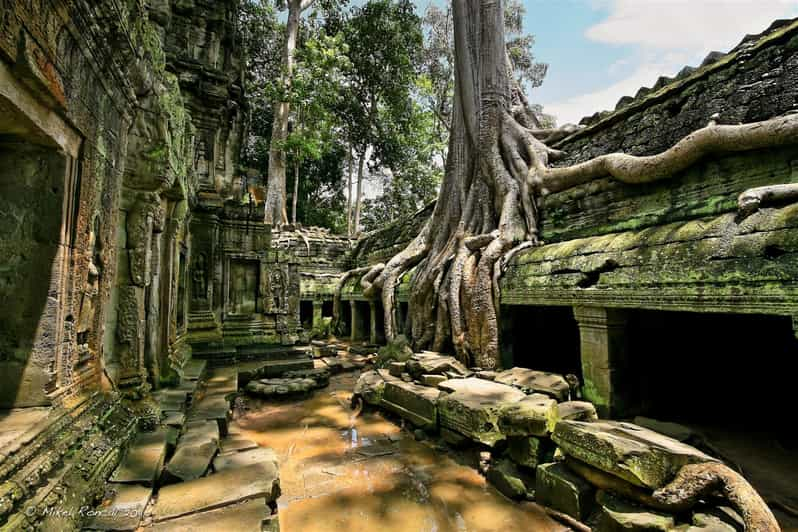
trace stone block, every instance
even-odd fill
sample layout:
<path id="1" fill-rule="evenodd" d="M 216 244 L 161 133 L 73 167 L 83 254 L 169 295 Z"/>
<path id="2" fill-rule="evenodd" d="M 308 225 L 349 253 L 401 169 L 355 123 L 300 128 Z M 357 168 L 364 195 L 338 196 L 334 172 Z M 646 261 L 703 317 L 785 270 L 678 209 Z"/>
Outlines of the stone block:
<path id="1" fill-rule="evenodd" d="M 379 406 L 381 402 L 387 380 L 396 380 L 396 378 L 391 376 L 387 370 L 374 370 L 362 373 L 354 387 L 354 396 L 362 398 L 364 402 L 375 406 Z"/>
<path id="2" fill-rule="evenodd" d="M 406 363 L 406 370 L 415 380 L 426 374 L 437 374 L 441 375 L 450 372 L 458 376 L 466 376 L 472 373 L 463 364 L 453 357 L 430 352 L 415 353 Z"/>
<path id="3" fill-rule="evenodd" d="M 517 388 L 528 394 L 535 393 L 540 393 L 545 394 L 559 401 L 566 401 L 569 397 L 570 387 L 562 375 L 546 372 L 538 371 L 526 368 L 514 367 L 497 373 L 494 380 L 496 382 L 512 386 Z"/>
<path id="4" fill-rule="evenodd" d="M 540 464 L 536 470 L 535 496 L 537 502 L 562 512 L 578 520 L 582 520 L 589 514 L 593 500 L 593 490 L 592 486 L 561 463 Z"/>
<path id="5" fill-rule="evenodd" d="M 598 417 L 595 406 L 591 403 L 584 401 L 566 401 L 557 404 L 554 416 L 549 420 L 548 431 L 553 432 L 557 422 L 562 420 L 585 421 L 597 421 Z"/>
<path id="6" fill-rule="evenodd" d="M 511 499 L 527 499 L 529 492 L 531 498 L 531 492 L 534 488 L 535 483 L 533 478 L 520 471 L 510 460 L 505 459 L 501 459 L 489 466 L 486 477 L 496 489 Z"/>
<path id="7" fill-rule="evenodd" d="M 437 388 L 439 384 L 447 380 L 447 377 L 443 375 L 434 375 L 426 374 L 421 376 L 421 381 L 423 385 Z"/>
<path id="8" fill-rule="evenodd" d="M 399 381 L 389 381 L 385 385 L 381 406 L 394 412 L 415 425 L 422 428 L 433 429 L 437 428 L 438 417 L 437 412 L 437 402 L 441 392 L 436 389 L 416 384 Z"/>
<path id="9" fill-rule="evenodd" d="M 222 454 L 227 453 L 245 451 L 259 447 L 255 442 L 238 436 L 229 436 L 220 440 L 220 451 Z"/>
<path id="10" fill-rule="evenodd" d="M 445 384 L 453 390 L 450 394 L 441 396 L 438 402 L 439 419 L 441 427 L 457 432 L 475 441 L 492 447 L 499 441 L 504 440 L 505 436 L 498 427 L 498 420 L 502 410 L 526 397 L 524 393 L 510 386 L 475 378 L 448 380 Z"/>
<path id="11" fill-rule="evenodd" d="M 556 418 L 557 402 L 548 396 L 541 394 L 532 394 L 502 409 L 498 421 L 499 429 L 508 436 L 547 436 L 552 420 Z"/>
<path id="12" fill-rule="evenodd" d="M 552 438 L 562 451 L 592 466 L 619 477 L 635 485 L 652 489 L 657 489 L 670 482 L 681 467 L 688 464 L 715 461 L 715 459 L 690 446 L 668 437 L 630 423 L 609 421 L 586 422 L 565 420 L 557 423 Z"/>
<path id="13" fill-rule="evenodd" d="M 392 376 L 397 377 L 401 377 L 402 373 L 404 373 L 406 364 L 405 362 L 397 362 L 396 361 L 388 363 L 388 371 Z"/>
<path id="14" fill-rule="evenodd" d="M 596 500 L 600 507 L 600 514 L 597 528 L 603 532 L 668 532 L 674 530 L 676 522 L 673 516 L 640 507 L 603 491 L 599 491 L 596 495 Z"/>
<path id="15" fill-rule="evenodd" d="M 214 421 L 205 421 L 203 422 L 188 422 L 186 431 L 179 439 L 175 453 L 167 465 L 165 471 L 168 478 L 175 478 L 185 481 L 195 479 L 204 475 L 219 449 L 219 427 Z"/>

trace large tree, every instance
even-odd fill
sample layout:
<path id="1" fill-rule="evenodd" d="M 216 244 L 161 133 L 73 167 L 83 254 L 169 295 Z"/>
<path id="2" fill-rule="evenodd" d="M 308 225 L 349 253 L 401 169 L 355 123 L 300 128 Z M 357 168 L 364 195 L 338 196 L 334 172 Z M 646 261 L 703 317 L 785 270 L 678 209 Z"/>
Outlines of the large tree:
<path id="1" fill-rule="evenodd" d="M 496 367 L 499 359 L 497 313 L 494 267 L 501 256 L 518 243 L 537 241 L 536 209 L 527 177 L 530 167 L 547 165 L 550 150 L 522 125 L 527 109 L 518 105 L 520 86 L 514 79 L 504 37 L 504 12 L 502 3 L 494 0 L 471 1 L 453 0 L 455 86 L 451 130 L 444 177 L 435 210 L 427 225 L 408 247 L 382 267 L 377 267 L 366 277 L 366 296 L 381 294 L 385 312 L 386 335 L 390 340 L 397 334 L 394 316 L 394 296 L 396 281 L 410 268 L 417 266 L 412 281 L 408 326 L 415 347 L 429 346 L 440 351 L 450 341 L 461 360 L 485 368 Z"/>

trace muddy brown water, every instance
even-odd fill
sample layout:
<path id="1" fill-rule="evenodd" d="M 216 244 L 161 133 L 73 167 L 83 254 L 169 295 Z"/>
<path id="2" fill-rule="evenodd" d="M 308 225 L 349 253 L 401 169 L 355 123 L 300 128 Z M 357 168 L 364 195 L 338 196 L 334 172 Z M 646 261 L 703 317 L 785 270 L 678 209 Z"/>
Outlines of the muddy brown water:
<path id="1" fill-rule="evenodd" d="M 282 495 L 278 502 L 281 529 L 285 532 L 357 532 L 421 531 L 428 532 L 469 531 L 512 531 L 559 532 L 567 529 L 552 520 L 536 506 L 522 506 L 506 498 L 487 483 L 477 470 L 434 448 L 433 443 L 416 441 L 410 432 L 376 412 L 366 412 L 355 418 L 348 407 L 357 374 L 344 374 L 333 377 L 329 387 L 318 391 L 305 400 L 273 402 L 247 400 L 236 411 L 232 429 L 263 446 L 273 448 L 279 455 Z"/>

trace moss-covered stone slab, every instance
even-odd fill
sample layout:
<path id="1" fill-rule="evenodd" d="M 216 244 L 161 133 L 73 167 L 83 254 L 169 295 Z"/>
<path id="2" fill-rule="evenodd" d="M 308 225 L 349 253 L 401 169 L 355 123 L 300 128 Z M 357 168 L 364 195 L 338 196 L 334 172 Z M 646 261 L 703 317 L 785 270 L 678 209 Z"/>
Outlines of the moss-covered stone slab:
<path id="1" fill-rule="evenodd" d="M 418 379 L 425 374 L 433 374 L 442 375 L 448 372 L 461 376 L 466 376 L 473 373 L 454 357 L 432 352 L 415 353 L 406 363 L 405 371 L 411 375 L 414 379 Z"/>
<path id="2" fill-rule="evenodd" d="M 557 404 L 554 414 L 554 417 L 549 420 L 548 431 L 553 432 L 557 422 L 563 420 L 586 421 L 597 421 L 598 417 L 595 406 L 591 403 L 586 401 L 566 401 Z"/>
<path id="3" fill-rule="evenodd" d="M 597 528 L 603 532 L 672 532 L 676 525 L 675 518 L 671 515 L 653 511 L 633 504 L 603 491 L 599 491 L 596 496 L 596 501 L 599 505 L 601 511 Z"/>
<path id="4" fill-rule="evenodd" d="M 280 493 L 278 472 L 268 463 L 258 463 L 238 468 L 232 468 L 201 478 L 177 484 L 162 487 L 159 491 L 158 500 L 154 508 L 154 519 L 156 523 L 183 516 L 206 511 L 258 498 L 266 503 L 275 501 Z"/>
<path id="5" fill-rule="evenodd" d="M 501 411 L 498 421 L 499 429 L 508 436 L 547 436 L 549 432 L 549 426 L 556 417 L 557 401 L 546 395 L 537 393 L 525 397 L 521 400 L 508 406 Z"/>
<path id="6" fill-rule="evenodd" d="M 264 528 L 263 523 L 271 523 L 270 510 L 264 498 L 259 498 L 233 504 L 214 510 L 206 511 L 157 523 L 149 529 L 153 532 L 228 532 L 236 530 L 248 530 L 261 532 Z M 265 529 L 279 532 L 279 526 L 275 528 Z"/>
<path id="7" fill-rule="evenodd" d="M 421 383 L 427 386 L 433 387 L 437 388 L 439 384 L 449 379 L 444 375 L 436 375 L 426 374 L 421 376 Z"/>
<path id="8" fill-rule="evenodd" d="M 589 514 L 592 508 L 594 490 L 589 483 L 571 471 L 562 463 L 548 463 L 537 466 L 536 473 L 535 494 L 536 502 L 562 512 L 578 520 L 584 520 Z"/>
<path id="9" fill-rule="evenodd" d="M 146 507 L 150 500 L 152 493 L 152 488 L 136 485 L 111 483 L 106 486 L 106 491 L 113 494 L 110 500 L 104 502 L 88 514 L 90 518 L 85 528 L 89 530 L 120 531 L 134 530 L 138 528 Z"/>
<path id="10" fill-rule="evenodd" d="M 496 374 L 494 381 L 498 383 L 509 385 L 517 388 L 528 394 L 535 393 L 542 393 L 550 396 L 559 401 L 564 401 L 568 399 L 570 390 L 567 381 L 560 375 L 553 373 L 538 371 L 525 368 L 516 367 L 502 371 Z"/>
<path id="11" fill-rule="evenodd" d="M 509 498 L 520 500 L 528 498 L 528 493 L 531 497 L 535 482 L 533 478 L 517 468 L 513 462 L 507 459 L 501 459 L 490 465 L 488 469 L 486 475 L 487 480 L 499 491 Z"/>
<path id="12" fill-rule="evenodd" d="M 507 454 L 514 462 L 522 466 L 532 469 L 536 468 L 539 464 L 549 459 L 553 452 L 550 440 L 533 436 L 525 437 L 508 437 L 508 443 Z"/>
<path id="13" fill-rule="evenodd" d="M 393 361 L 388 364 L 388 370 L 391 375 L 399 378 L 405 371 L 406 363 L 404 362 Z"/>
<path id="14" fill-rule="evenodd" d="M 247 394 L 254 395 L 263 398 L 269 398 L 307 393 L 319 387 L 316 380 L 309 378 L 274 378 L 270 379 L 263 379 L 249 382 L 245 388 Z"/>
<path id="15" fill-rule="evenodd" d="M 419 427 L 433 429 L 438 425 L 437 402 L 442 392 L 434 388 L 402 381 L 386 382 L 381 402 L 381 406 L 390 410 Z"/>
<path id="16" fill-rule="evenodd" d="M 327 387 L 329 383 L 330 371 L 326 368 L 321 367 L 318 368 L 298 370 L 286 372 L 283 376 L 285 378 L 308 378 L 313 379 L 316 383 L 317 388 Z"/>
<path id="17" fill-rule="evenodd" d="M 499 417 L 503 409 L 525 398 L 525 394 L 514 387 L 472 377 L 463 379 L 451 379 L 445 382 L 454 391 L 447 395 L 442 395 L 438 402 L 439 420 L 441 426 L 461 434 L 476 442 L 493 447 L 498 441 L 504 440 L 506 436 L 499 428 L 498 423 Z"/>
<path id="18" fill-rule="evenodd" d="M 630 423 L 609 421 L 586 422 L 565 420 L 557 423 L 552 438 L 563 452 L 592 466 L 619 477 L 635 485 L 652 489 L 657 489 L 670 482 L 681 467 L 687 464 L 715 461 L 715 459 L 690 446 L 668 437 Z"/>

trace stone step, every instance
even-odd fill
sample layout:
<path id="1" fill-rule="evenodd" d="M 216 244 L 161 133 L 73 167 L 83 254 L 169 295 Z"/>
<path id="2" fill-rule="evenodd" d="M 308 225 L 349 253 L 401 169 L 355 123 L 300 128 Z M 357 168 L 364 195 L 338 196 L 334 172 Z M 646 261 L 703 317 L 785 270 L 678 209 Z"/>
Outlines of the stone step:
<path id="1" fill-rule="evenodd" d="M 183 368 L 183 381 L 198 381 L 204 376 L 207 365 L 207 361 L 195 358 L 193 358 L 187 362 Z"/>
<path id="2" fill-rule="evenodd" d="M 191 410 L 187 417 L 189 422 L 212 421 L 216 423 L 221 435 L 226 437 L 230 415 L 230 403 L 225 395 L 216 394 L 214 395 L 208 395 L 199 400 Z"/>
<path id="3" fill-rule="evenodd" d="M 261 532 L 264 528 L 264 523 L 270 523 L 272 519 L 271 512 L 265 498 L 256 498 L 239 503 L 231 504 L 222 508 L 191 514 L 157 523 L 147 530 L 154 532 L 228 532 L 232 531 L 253 532 Z"/>
<path id="4" fill-rule="evenodd" d="M 142 484 L 148 486 L 154 486 L 163 466 L 166 455 L 167 430 L 164 426 L 153 432 L 142 432 L 137 435 L 120 464 L 109 479 L 113 482 Z"/>
<path id="5" fill-rule="evenodd" d="M 299 359 L 284 359 L 253 363 L 247 363 L 240 365 L 239 372 L 239 379 L 242 386 L 254 379 L 280 377 L 285 373 L 291 371 L 309 370 L 314 368 L 313 358 L 301 358 Z"/>
<path id="6" fill-rule="evenodd" d="M 257 499 L 261 500 L 268 504 L 274 502 L 280 493 L 278 470 L 271 463 L 263 462 L 236 468 L 232 468 L 204 477 L 177 484 L 161 487 L 154 509 L 154 522 L 158 523 L 163 521 L 227 506 L 236 503 Z M 227 530 L 238 530 L 236 526 Z"/>
<path id="7" fill-rule="evenodd" d="M 84 530 L 125 531 L 135 530 L 139 527 L 144 511 L 152 496 L 152 488 L 145 487 L 133 484 L 107 483 L 105 492 L 113 494 L 109 501 L 105 501 L 92 511 Z"/>
<path id="8" fill-rule="evenodd" d="M 191 421 L 187 423 L 187 431 L 179 438 L 175 453 L 165 468 L 165 481 L 176 479 L 184 481 L 196 479 L 204 475 L 219 449 L 219 442 L 220 438 L 218 424 L 212 421 Z"/>

